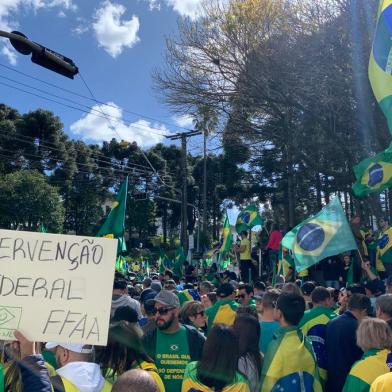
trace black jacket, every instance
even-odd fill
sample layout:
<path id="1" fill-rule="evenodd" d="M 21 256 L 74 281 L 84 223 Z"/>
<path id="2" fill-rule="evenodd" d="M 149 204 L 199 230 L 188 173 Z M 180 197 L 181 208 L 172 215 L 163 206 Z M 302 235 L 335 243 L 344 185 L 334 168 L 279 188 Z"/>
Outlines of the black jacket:
<path id="1" fill-rule="evenodd" d="M 205 338 L 196 328 L 186 325 L 182 325 L 185 327 L 187 336 L 190 357 L 192 361 L 198 361 L 201 357 L 204 344 Z M 145 335 L 143 339 L 144 349 L 152 359 L 156 360 L 156 349 L 157 333 L 156 329 Z"/>
<path id="2" fill-rule="evenodd" d="M 330 321 L 327 325 L 326 341 L 327 359 L 327 371 L 328 377 L 326 390 L 329 392 L 341 392 L 343 388 L 346 378 L 353 364 L 361 358 L 363 354 L 362 350 L 356 345 L 356 332 L 358 325 L 358 321 L 350 311 L 347 311 L 340 316 Z"/>
<path id="3" fill-rule="evenodd" d="M 46 366 L 43 357 L 40 355 L 33 355 L 26 357 L 22 360 L 17 362 L 21 372 L 22 388 L 23 392 L 52 392 L 52 386 Z"/>

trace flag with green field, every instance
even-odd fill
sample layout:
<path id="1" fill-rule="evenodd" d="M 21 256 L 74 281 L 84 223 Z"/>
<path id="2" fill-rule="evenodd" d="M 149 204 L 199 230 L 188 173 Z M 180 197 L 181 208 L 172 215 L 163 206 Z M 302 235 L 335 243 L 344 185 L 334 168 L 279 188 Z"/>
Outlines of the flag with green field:
<path id="1" fill-rule="evenodd" d="M 381 233 L 377 241 L 377 255 L 381 261 L 385 264 L 388 264 L 392 263 L 392 229 L 390 228 L 385 231 Z"/>
<path id="2" fill-rule="evenodd" d="M 392 134 L 392 0 L 380 0 L 377 18 L 377 23 L 368 67 L 369 78 L 374 94 L 388 122 L 389 129 Z"/>
<path id="3" fill-rule="evenodd" d="M 327 257 L 340 254 L 349 250 L 358 249 L 345 213 L 339 200 L 336 196 L 330 203 L 314 216 L 309 218 L 297 226 L 291 231 L 286 234 L 282 241 L 282 246 L 292 251 L 297 272 L 300 272 L 316 264 L 321 260 Z"/>
<path id="4" fill-rule="evenodd" d="M 223 227 L 223 242 L 221 247 L 220 250 L 221 253 L 226 253 L 230 251 L 233 243 L 233 236 L 231 230 L 231 228 L 227 213 L 226 214 Z"/>
<path id="5" fill-rule="evenodd" d="M 260 215 L 256 205 L 252 204 L 248 205 L 245 209 L 240 212 L 237 218 L 236 225 L 236 229 L 237 233 L 239 233 L 252 229 L 254 226 L 263 224 L 262 218 Z"/>
<path id="6" fill-rule="evenodd" d="M 125 259 L 122 255 L 119 255 L 117 258 L 115 267 L 118 272 L 125 274 L 128 272 L 128 265 Z"/>
<path id="7" fill-rule="evenodd" d="M 175 258 L 173 270 L 174 274 L 178 276 L 180 278 L 182 278 L 183 274 L 182 268 L 184 263 L 186 260 L 186 259 L 183 247 L 179 247 L 176 251 L 175 254 Z"/>
<path id="8" fill-rule="evenodd" d="M 392 143 L 386 150 L 373 157 L 367 158 L 354 167 L 354 173 L 357 181 L 353 186 L 353 191 L 356 196 L 361 197 L 365 196 L 373 192 L 380 192 L 392 186 Z"/>
<path id="9" fill-rule="evenodd" d="M 157 264 L 158 262 L 159 273 L 164 274 L 166 268 L 168 268 L 167 262 L 168 260 L 167 256 L 161 250 L 158 260 Z"/>
<path id="10" fill-rule="evenodd" d="M 112 205 L 112 208 L 104 223 L 96 235 L 99 237 L 114 238 L 118 239 L 117 254 L 120 255 L 127 250 L 124 235 L 126 204 L 127 196 L 128 180 L 128 176 L 120 187 L 119 191 L 115 200 Z M 121 260 L 117 260 L 116 264 L 116 269 L 120 272 L 124 272 L 117 267 L 123 265 Z"/>

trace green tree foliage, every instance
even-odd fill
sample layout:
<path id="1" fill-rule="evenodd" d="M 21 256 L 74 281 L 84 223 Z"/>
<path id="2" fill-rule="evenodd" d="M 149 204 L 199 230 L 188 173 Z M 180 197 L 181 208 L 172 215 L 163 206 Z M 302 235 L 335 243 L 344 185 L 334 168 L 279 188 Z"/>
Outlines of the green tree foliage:
<path id="1" fill-rule="evenodd" d="M 385 122 L 372 95 L 367 75 L 367 67 L 378 1 L 334 0 L 316 1 L 300 0 L 283 1 L 267 0 L 233 0 L 222 5 L 220 1 L 204 2 L 204 17 L 195 21 L 185 20 L 179 21 L 179 33 L 167 41 L 166 65 L 154 74 L 155 81 L 166 102 L 178 111 L 194 112 L 200 107 L 209 107 L 219 118 L 220 127 L 219 131 L 225 158 L 232 174 L 222 181 L 227 190 L 232 189 L 241 201 L 253 197 L 270 200 L 277 215 L 291 225 L 302 217 L 318 210 L 323 201 L 328 201 L 331 193 L 339 193 L 344 196 L 347 211 L 375 212 L 384 198 L 370 198 L 363 204 L 354 198 L 351 191 L 353 180 L 352 167 L 366 156 L 384 149 L 390 142 Z"/>
<path id="2" fill-rule="evenodd" d="M 7 174 L 0 177 L 0 226 L 10 229 L 19 229 L 31 231 L 37 231 L 39 223 L 43 223 L 49 232 L 57 233 L 62 231 L 64 216 L 64 211 L 58 190 L 49 184 L 46 177 L 38 171 L 19 171 Z"/>

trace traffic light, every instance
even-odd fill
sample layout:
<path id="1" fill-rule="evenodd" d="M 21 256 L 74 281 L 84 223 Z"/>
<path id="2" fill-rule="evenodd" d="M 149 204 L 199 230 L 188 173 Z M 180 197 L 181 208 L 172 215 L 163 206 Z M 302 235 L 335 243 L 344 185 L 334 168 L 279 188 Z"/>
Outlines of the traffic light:
<path id="1" fill-rule="evenodd" d="M 22 37 L 26 40 L 19 40 L 16 38 L 10 38 L 11 45 L 20 53 L 24 55 L 28 55 L 32 54 L 31 61 L 43 67 L 67 77 L 73 79 L 78 72 L 78 69 L 72 60 L 54 51 L 28 39 L 24 34 L 16 31 L 10 33 Z"/>

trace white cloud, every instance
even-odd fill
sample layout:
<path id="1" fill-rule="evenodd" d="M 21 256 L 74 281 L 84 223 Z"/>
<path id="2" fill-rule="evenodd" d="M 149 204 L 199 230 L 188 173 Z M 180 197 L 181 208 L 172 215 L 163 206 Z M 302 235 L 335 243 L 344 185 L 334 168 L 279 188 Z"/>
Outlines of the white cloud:
<path id="1" fill-rule="evenodd" d="M 74 33 L 76 35 L 81 35 L 89 31 L 89 27 L 85 25 L 79 25 L 72 29 L 72 33 Z"/>
<path id="2" fill-rule="evenodd" d="M 155 10 L 159 11 L 161 9 L 161 5 L 159 1 L 160 0 L 148 0 L 149 4 L 149 7 L 150 11 L 154 11 Z"/>
<path id="3" fill-rule="evenodd" d="M 17 61 L 15 50 L 9 48 L 8 45 L 6 45 L 1 48 L 1 54 L 5 56 L 8 60 L 11 65 L 16 65 Z"/>
<path id="4" fill-rule="evenodd" d="M 200 15 L 200 6 L 203 0 L 146 0 L 149 4 L 150 10 L 160 10 L 161 3 L 164 3 L 182 16 L 188 17 L 192 19 L 197 19 Z"/>
<path id="5" fill-rule="evenodd" d="M 17 16 L 22 10 L 35 12 L 40 9 L 45 8 L 59 8 L 58 16 L 62 16 L 63 11 L 76 11 L 77 7 L 73 2 L 73 0 L 0 0 L 0 29 L 2 30 L 9 31 L 17 29 L 18 25 Z M 12 49 L 7 44 L 7 40 L 0 40 L 0 53 L 8 59 L 11 64 L 16 64 L 16 56 Z"/>
<path id="6" fill-rule="evenodd" d="M 200 7 L 202 0 L 165 0 L 168 5 L 172 7 L 175 11 L 179 13 L 180 15 L 189 17 L 192 19 L 197 19 L 198 16 L 200 16 Z"/>
<path id="7" fill-rule="evenodd" d="M 100 47 L 103 47 L 105 51 L 115 58 L 123 52 L 124 48 L 130 48 L 136 44 L 139 40 L 138 33 L 140 24 L 137 16 L 133 15 L 130 20 L 120 20 L 126 11 L 126 8 L 120 4 L 114 4 L 107 0 L 96 11 L 94 18 L 93 28 Z"/>
<path id="8" fill-rule="evenodd" d="M 189 115 L 182 115 L 180 116 L 174 116 L 173 119 L 178 126 L 183 127 L 189 127 L 193 126 L 193 117 Z"/>
<path id="9" fill-rule="evenodd" d="M 119 135 L 123 140 L 131 142 L 136 141 L 139 146 L 144 147 L 152 146 L 163 141 L 164 137 L 170 133 L 164 125 L 157 123 L 153 123 L 142 119 L 127 125 L 122 118 L 122 109 L 113 103 L 108 101 L 107 105 L 95 105 L 89 113 L 71 125 L 70 129 L 73 135 L 78 136 L 82 139 L 87 141 L 100 143 L 103 141 L 107 141 L 113 138 L 119 139 Z M 108 117 L 106 119 L 102 113 Z"/>

